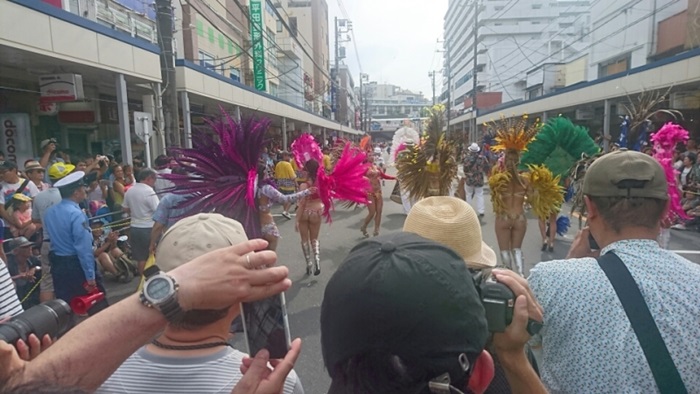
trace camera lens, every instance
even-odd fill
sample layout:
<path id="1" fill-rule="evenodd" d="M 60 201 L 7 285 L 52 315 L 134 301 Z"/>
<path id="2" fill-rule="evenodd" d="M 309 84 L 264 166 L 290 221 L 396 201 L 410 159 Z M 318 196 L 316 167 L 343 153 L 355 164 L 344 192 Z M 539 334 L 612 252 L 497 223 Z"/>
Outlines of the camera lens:
<path id="1" fill-rule="evenodd" d="M 8 343 L 13 344 L 20 339 L 26 341 L 29 335 L 33 333 L 40 338 L 47 334 L 53 338 L 66 331 L 69 325 L 72 312 L 68 304 L 64 300 L 57 299 L 36 306 L 16 316 L 6 323 L 0 325 L 0 339 Z"/>

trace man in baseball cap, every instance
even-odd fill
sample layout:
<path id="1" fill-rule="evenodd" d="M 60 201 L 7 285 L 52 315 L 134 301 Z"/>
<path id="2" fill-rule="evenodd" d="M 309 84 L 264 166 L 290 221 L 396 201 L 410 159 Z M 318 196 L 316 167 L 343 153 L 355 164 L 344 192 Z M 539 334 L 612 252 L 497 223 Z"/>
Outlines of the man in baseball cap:
<path id="1" fill-rule="evenodd" d="M 330 393 L 420 393 L 483 392 L 489 385 L 494 373 L 492 358 L 484 349 L 489 333 L 479 293 L 462 258 L 449 248 L 414 234 L 402 232 L 365 241 L 354 247 L 327 285 L 321 309 L 321 340 L 324 363 L 332 379 Z M 532 393 L 538 393 L 538 379 L 525 360 L 523 348 L 528 336 L 524 326 L 527 316 L 527 303 L 523 295 L 516 300 L 517 326 L 508 329 L 521 335 L 520 344 L 513 346 L 522 358 L 517 364 L 521 370 L 514 373 L 525 378 L 527 388 L 534 381 Z"/>
<path id="2" fill-rule="evenodd" d="M 596 159 L 587 170 L 583 183 L 588 227 L 582 230 L 573 242 L 567 260 L 543 262 L 532 269 L 528 281 L 547 318 L 541 332 L 542 356 L 541 372 L 545 385 L 553 392 L 606 392 L 623 388 L 629 392 L 663 392 L 654 376 L 662 376 L 665 382 L 678 382 L 689 389 L 700 386 L 700 326 L 693 317 L 700 316 L 700 266 L 675 253 L 661 248 L 657 241 L 661 221 L 667 216 L 669 200 L 666 174 L 658 162 L 647 154 L 621 149 Z M 618 294 L 636 298 L 641 305 L 646 304 L 650 316 L 648 325 L 638 325 L 644 307 L 625 308 Z M 644 329 L 646 338 L 635 335 L 642 326 L 657 328 L 660 339 L 652 341 L 655 329 Z M 652 371 L 659 362 L 666 366 L 660 375 Z M 676 387 L 668 392 L 688 392 L 683 388 Z M 650 354 L 644 344 L 652 345 L 655 350 Z"/>
<path id="3" fill-rule="evenodd" d="M 240 305 L 235 305 L 221 310 L 192 310 L 183 312 L 181 318 L 168 324 L 161 335 L 129 357 L 96 392 L 100 393 L 161 392 L 230 392 L 241 378 L 240 369 L 244 354 L 228 346 L 229 327 L 234 318 L 240 314 Z M 163 236 L 156 251 L 156 269 L 146 269 L 146 278 L 156 277 L 159 269 L 167 272 L 209 252 L 242 243 L 248 240 L 242 225 L 236 221 L 218 214 L 207 214 L 203 213 L 182 219 L 172 226 Z M 303 394 L 303 389 L 297 375 L 292 371 L 288 376 L 284 386 L 283 394 Z"/>

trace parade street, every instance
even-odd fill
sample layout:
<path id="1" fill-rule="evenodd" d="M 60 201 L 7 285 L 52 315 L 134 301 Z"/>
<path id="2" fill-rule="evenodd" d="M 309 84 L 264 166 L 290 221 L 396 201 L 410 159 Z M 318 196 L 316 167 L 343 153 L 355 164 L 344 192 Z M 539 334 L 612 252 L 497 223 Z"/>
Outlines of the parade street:
<path id="1" fill-rule="evenodd" d="M 320 310 L 326 284 L 353 246 L 363 240 L 360 230 L 361 222 L 367 212 L 365 208 L 349 209 L 338 207 L 334 213 L 332 223 L 323 225 L 321 233 L 321 247 L 322 271 L 319 276 L 306 277 L 302 253 L 298 234 L 294 232 L 294 219 L 288 220 L 277 214 L 275 218 L 282 235 L 277 251 L 279 257 L 278 264 L 289 266 L 293 286 L 286 294 L 287 305 L 292 338 L 300 337 L 303 341 L 303 350 L 294 368 L 301 378 L 307 393 L 325 393 L 331 382 L 323 366 L 320 338 Z M 528 229 L 523 245 L 526 272 L 538 262 L 565 258 L 571 241 L 578 228 L 578 220 L 572 218 L 572 226 L 564 237 L 558 237 L 553 253 L 540 251 L 541 243 L 537 220 L 529 213 Z M 395 181 L 386 181 L 383 191 L 385 203 L 381 229 L 381 235 L 402 230 L 405 217 L 401 205 L 392 202 L 389 197 Z M 670 247 L 672 250 L 685 251 L 696 249 L 698 235 L 694 232 L 673 231 Z M 486 196 L 486 215 L 483 221 L 482 232 L 484 240 L 497 252 L 498 250 L 493 224 L 493 216 L 488 196 Z M 130 284 L 118 284 L 112 281 L 106 281 L 110 301 L 114 302 L 132 293 L 138 285 L 138 280 L 134 279 Z M 243 333 L 238 333 L 234 339 L 235 348 L 246 351 Z M 682 254 L 693 262 L 700 263 L 700 254 Z M 394 170 L 390 169 L 389 174 L 395 174 Z M 566 206 L 563 213 L 569 213 Z M 368 231 L 374 230 L 371 224 Z"/>

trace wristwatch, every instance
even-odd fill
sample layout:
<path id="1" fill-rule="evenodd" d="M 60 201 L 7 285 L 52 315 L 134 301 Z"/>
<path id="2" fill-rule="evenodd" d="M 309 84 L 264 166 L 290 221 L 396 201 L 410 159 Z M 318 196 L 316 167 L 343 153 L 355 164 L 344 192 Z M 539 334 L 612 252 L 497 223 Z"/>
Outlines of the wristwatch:
<path id="1" fill-rule="evenodd" d="M 177 297 L 179 286 L 175 279 L 163 272 L 155 265 L 144 270 L 145 282 L 140 295 L 140 300 L 145 306 L 159 310 L 166 318 L 170 323 L 178 322 L 182 319 L 184 312 L 180 306 Z"/>

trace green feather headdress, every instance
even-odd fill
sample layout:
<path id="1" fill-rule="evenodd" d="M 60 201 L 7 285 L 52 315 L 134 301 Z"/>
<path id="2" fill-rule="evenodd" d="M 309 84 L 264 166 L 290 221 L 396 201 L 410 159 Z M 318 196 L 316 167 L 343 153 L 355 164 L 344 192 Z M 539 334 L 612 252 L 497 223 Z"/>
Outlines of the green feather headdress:
<path id="1" fill-rule="evenodd" d="M 599 148 L 589 134 L 586 128 L 576 125 L 567 118 L 558 117 L 549 120 L 539 131 L 532 142 L 528 144 L 527 149 L 521 156 L 520 166 L 523 170 L 532 165 L 543 165 L 549 169 L 555 177 L 560 177 L 562 181 L 568 177 L 572 167 L 581 159 L 582 155 L 592 156 L 599 152 Z"/>

